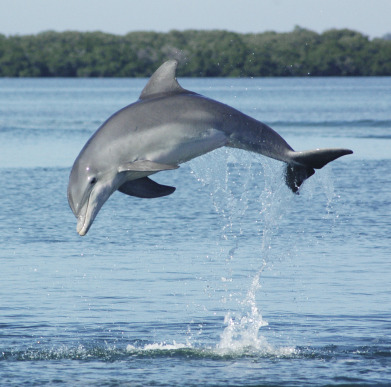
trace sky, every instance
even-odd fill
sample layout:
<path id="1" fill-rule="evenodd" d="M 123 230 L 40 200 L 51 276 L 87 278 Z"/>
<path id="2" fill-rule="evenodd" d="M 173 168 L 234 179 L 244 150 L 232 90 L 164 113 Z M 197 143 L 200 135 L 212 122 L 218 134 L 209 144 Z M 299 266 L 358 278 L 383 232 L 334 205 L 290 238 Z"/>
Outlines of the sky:
<path id="1" fill-rule="evenodd" d="M 257 33 L 266 31 L 287 32 L 292 31 L 297 25 L 320 33 L 331 28 L 346 28 L 361 32 L 371 38 L 383 36 L 391 31 L 391 0 L 0 0 L 0 33 L 7 35 L 16 35 L 35 34 L 46 30 L 64 31 L 68 30 L 85 31 L 100 31 L 122 35 L 132 31 L 149 31 L 166 32 L 171 30 L 200 29 L 206 30 L 221 29 L 243 33 Z"/>

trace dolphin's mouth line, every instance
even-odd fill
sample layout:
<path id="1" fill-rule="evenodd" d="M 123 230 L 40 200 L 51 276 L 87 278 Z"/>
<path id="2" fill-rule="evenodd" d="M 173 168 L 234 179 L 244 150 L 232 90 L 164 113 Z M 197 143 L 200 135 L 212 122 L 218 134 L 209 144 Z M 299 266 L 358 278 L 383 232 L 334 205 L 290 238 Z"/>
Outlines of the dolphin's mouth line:
<path id="1" fill-rule="evenodd" d="M 85 207 L 84 215 L 79 215 L 77 218 L 78 220 L 76 229 L 78 233 L 80 236 L 84 236 L 87 232 L 87 230 L 85 230 L 84 231 L 87 218 L 87 214 L 90 202 L 90 198 L 92 193 L 92 191 L 91 191 L 87 201 L 84 207 Z"/>

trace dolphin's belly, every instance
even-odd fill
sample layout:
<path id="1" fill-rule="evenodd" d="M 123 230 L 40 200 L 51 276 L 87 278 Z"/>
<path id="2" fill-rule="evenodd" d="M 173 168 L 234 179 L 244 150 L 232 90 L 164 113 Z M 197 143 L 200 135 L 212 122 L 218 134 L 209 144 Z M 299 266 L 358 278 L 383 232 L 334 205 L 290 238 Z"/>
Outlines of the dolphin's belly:
<path id="1" fill-rule="evenodd" d="M 151 140 L 143 146 L 143 158 L 153 161 L 168 164 L 177 165 L 188 161 L 225 145 L 227 141 L 227 137 L 222 131 L 212 128 L 204 128 L 190 127 L 180 124 L 168 124 L 153 129 L 151 135 Z"/>

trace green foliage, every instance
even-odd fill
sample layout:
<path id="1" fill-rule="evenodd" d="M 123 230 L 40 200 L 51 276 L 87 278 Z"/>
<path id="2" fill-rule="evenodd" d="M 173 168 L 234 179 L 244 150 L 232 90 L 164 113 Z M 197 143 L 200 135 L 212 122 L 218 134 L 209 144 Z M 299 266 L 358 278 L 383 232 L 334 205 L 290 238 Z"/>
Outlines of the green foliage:
<path id="1" fill-rule="evenodd" d="M 179 70 L 179 76 L 231 77 L 260 76 L 350 76 L 391 75 L 391 40 L 387 36 L 382 39 L 370 39 L 360 33 L 345 29 L 327 31 L 321 34 L 296 26 L 291 33 L 268 32 L 256 34 L 240 34 L 222 30 L 207 31 L 189 30 L 164 33 L 148 32 L 134 32 L 121 36 L 99 32 L 88 32 L 84 33 L 71 31 L 61 33 L 49 31 L 35 35 L 0 37 L 0 76 L 5 77 L 147 77 L 166 59 L 178 59 L 181 63 Z"/>

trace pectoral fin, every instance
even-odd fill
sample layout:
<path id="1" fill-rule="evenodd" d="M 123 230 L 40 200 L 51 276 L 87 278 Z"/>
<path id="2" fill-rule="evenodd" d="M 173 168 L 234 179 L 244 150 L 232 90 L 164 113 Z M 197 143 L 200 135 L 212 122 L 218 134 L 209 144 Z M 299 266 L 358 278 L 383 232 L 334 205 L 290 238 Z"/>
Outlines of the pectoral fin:
<path id="1" fill-rule="evenodd" d="M 137 197 L 142 198 L 155 198 L 169 195 L 173 193 L 176 188 L 174 187 L 162 185 L 155 182 L 147 177 L 129 181 L 125 183 L 118 188 L 118 191 L 128 195 Z"/>
<path id="2" fill-rule="evenodd" d="M 138 161 L 126 163 L 119 166 L 118 168 L 118 172 L 134 171 L 141 172 L 157 172 L 165 170 L 171 170 L 179 168 L 179 166 L 177 165 L 164 164 L 151 161 L 147 160 L 138 160 Z"/>

